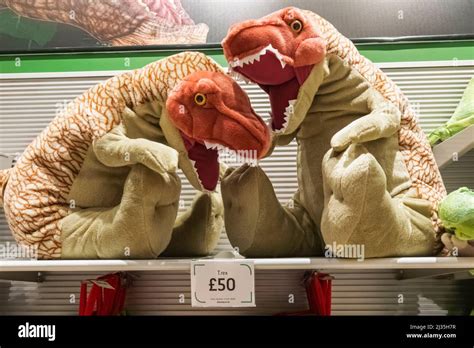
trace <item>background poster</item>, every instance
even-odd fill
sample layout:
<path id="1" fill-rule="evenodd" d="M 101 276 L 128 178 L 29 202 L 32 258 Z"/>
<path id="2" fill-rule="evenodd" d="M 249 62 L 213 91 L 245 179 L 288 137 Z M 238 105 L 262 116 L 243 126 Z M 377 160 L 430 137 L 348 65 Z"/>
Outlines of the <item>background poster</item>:
<path id="1" fill-rule="evenodd" d="M 341 33 L 352 39 L 391 39 L 403 37 L 435 36 L 460 37 L 474 35 L 473 12 L 473 2 L 469 0 L 342 0 L 187 0 L 103 0 L 90 2 L 86 0 L 54 0 L 50 1 L 0 0 L 0 52 L 86 50 L 99 50 L 114 47 L 125 48 L 191 45 L 195 46 L 218 45 L 232 24 L 246 19 L 257 18 L 287 6 L 295 6 L 316 12 L 331 22 Z"/>

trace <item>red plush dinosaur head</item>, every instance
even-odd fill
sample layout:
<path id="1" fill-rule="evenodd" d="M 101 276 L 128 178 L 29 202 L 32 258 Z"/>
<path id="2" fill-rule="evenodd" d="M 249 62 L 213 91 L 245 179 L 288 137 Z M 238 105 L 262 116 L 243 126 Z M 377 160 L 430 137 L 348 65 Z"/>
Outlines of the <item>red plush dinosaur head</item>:
<path id="1" fill-rule="evenodd" d="M 314 65 L 322 61 L 326 54 L 326 44 L 315 26 L 300 9 L 289 7 L 273 13 L 260 19 L 245 21 L 232 26 L 222 44 L 225 55 L 232 69 L 246 78 L 256 83 L 269 94 L 272 111 L 272 127 L 274 131 L 283 132 L 288 123 L 289 110 L 297 97 L 299 89 L 309 75 Z"/>
<path id="2" fill-rule="evenodd" d="M 263 121 L 252 109 L 248 96 L 233 79 L 221 72 L 205 71 L 198 71 L 189 75 L 176 85 L 168 95 L 166 107 L 170 121 L 179 132 L 185 147 L 188 159 L 194 163 L 194 169 L 203 188 L 207 190 L 215 190 L 219 177 L 219 151 L 230 150 L 231 152 L 253 154 L 258 158 L 264 157 L 270 145 L 270 131 Z"/>

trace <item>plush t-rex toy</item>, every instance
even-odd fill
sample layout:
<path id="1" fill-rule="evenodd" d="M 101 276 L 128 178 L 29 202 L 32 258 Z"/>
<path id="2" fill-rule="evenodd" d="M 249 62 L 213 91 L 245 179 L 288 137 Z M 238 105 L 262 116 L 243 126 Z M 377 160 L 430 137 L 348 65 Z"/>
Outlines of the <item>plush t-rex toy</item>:
<path id="1" fill-rule="evenodd" d="M 252 150 L 260 157 L 266 152 L 270 142 L 268 126 L 254 113 L 247 96 L 233 80 L 211 59 L 201 53 L 184 52 L 150 64 L 141 69 L 121 74 L 93 87 L 68 105 L 28 147 L 12 169 L 0 171 L 0 191 L 9 225 L 17 241 L 24 245 L 37 247 L 39 258 L 152 258 L 164 253 L 170 255 L 204 255 L 215 247 L 223 226 L 222 205 L 218 193 L 211 193 L 216 187 L 220 173 L 217 145 L 235 150 Z M 176 220 L 181 182 L 175 171 L 180 167 L 192 185 L 204 193 L 197 196 L 190 210 Z"/>
<path id="2" fill-rule="evenodd" d="M 440 244 L 436 234 L 439 228 L 436 207 L 439 200 L 445 196 L 445 189 L 430 147 L 424 134 L 417 123 L 416 116 L 398 87 L 380 70 L 360 54 L 350 40 L 341 35 L 330 23 L 314 13 L 290 7 L 280 10 L 260 19 L 246 21 L 232 26 L 222 43 L 227 60 L 234 71 L 259 85 L 269 95 L 271 106 L 271 125 L 275 134 L 275 144 L 285 145 L 296 137 L 298 144 L 298 189 L 289 207 L 280 206 L 269 180 L 260 168 L 244 166 L 227 175 L 221 184 L 224 202 L 226 230 L 230 240 L 246 256 L 280 256 L 323 255 L 325 246 L 364 246 L 365 257 L 374 257 L 433 254 Z M 330 256 L 336 252 L 328 248 Z"/>

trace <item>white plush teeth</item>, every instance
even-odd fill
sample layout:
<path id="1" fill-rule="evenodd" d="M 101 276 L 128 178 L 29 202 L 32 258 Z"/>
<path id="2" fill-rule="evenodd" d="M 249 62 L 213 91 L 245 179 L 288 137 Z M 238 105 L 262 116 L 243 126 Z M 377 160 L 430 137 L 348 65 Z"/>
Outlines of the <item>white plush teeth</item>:
<path id="1" fill-rule="evenodd" d="M 284 131 L 284 130 L 282 127 L 281 129 L 273 130 L 273 133 L 278 134 L 285 132 Z"/>
<path id="2" fill-rule="evenodd" d="M 216 150 L 219 152 L 230 151 L 230 149 L 223 145 L 217 143 L 213 143 L 208 141 L 202 141 L 204 142 L 204 146 L 209 150 L 209 149 Z"/>
<path id="3" fill-rule="evenodd" d="M 204 144 L 207 149 L 217 149 L 219 145 L 219 144 L 214 143 L 206 141 L 204 141 Z"/>
<path id="4" fill-rule="evenodd" d="M 297 100 L 295 99 L 291 100 L 289 100 L 288 105 L 285 109 L 284 115 L 288 116 L 292 116 L 294 113 L 294 106 Z"/>
<path id="5" fill-rule="evenodd" d="M 217 143 L 213 143 L 208 141 L 204 141 L 204 144 L 207 149 L 210 149 L 220 151 L 228 150 L 229 149 L 225 146 Z"/>
<path id="6" fill-rule="evenodd" d="M 218 144 L 217 149 L 220 153 L 220 151 L 224 151 L 228 150 L 228 148 L 222 145 Z"/>
<path id="7" fill-rule="evenodd" d="M 282 133 L 285 131 L 288 126 L 290 117 L 292 117 L 294 113 L 294 106 L 297 100 L 295 99 L 291 100 L 290 99 L 288 105 L 285 109 L 284 114 L 284 121 L 281 128 L 277 130 L 274 131 L 274 133 L 278 133 L 276 134 Z"/>
<path id="8" fill-rule="evenodd" d="M 243 75 L 231 68 L 230 66 L 229 71 L 229 75 L 233 78 L 239 81 L 242 81 L 248 84 L 253 82 L 247 78 Z"/>
<path id="9" fill-rule="evenodd" d="M 189 158 L 189 162 L 190 161 L 192 165 L 196 176 L 200 184 L 204 191 L 208 191 L 204 189 L 204 185 L 199 176 L 198 170 L 196 166 L 196 161 L 193 160 Z"/>
<path id="10" fill-rule="evenodd" d="M 261 50 L 254 54 L 241 58 L 240 59 L 236 58 L 232 61 L 229 63 L 231 67 L 242 67 L 247 64 L 252 64 L 256 61 L 260 61 L 261 56 L 265 55 L 268 51 L 270 51 L 275 54 L 275 55 L 280 62 L 282 69 L 285 68 L 286 64 L 283 59 L 283 55 L 275 48 L 270 44 L 269 45 L 265 47 Z"/>
<path id="11" fill-rule="evenodd" d="M 270 44 L 265 48 L 266 52 L 267 50 L 270 51 L 275 54 L 275 55 L 280 62 L 282 69 L 285 68 L 286 64 L 286 63 L 283 59 L 283 55 L 275 48 Z"/>

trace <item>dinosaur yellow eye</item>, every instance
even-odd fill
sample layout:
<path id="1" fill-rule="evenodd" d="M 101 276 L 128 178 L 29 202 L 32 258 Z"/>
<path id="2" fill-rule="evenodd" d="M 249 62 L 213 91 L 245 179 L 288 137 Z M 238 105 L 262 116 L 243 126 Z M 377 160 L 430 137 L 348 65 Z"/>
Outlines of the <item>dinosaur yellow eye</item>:
<path id="1" fill-rule="evenodd" d="M 194 96 L 194 100 L 197 105 L 201 106 L 205 104 L 206 104 L 207 99 L 205 95 L 200 93 L 198 93 Z"/>
<path id="2" fill-rule="evenodd" d="M 290 23 L 290 27 L 294 32 L 298 33 L 303 29 L 303 25 L 301 21 L 297 20 L 295 20 Z"/>

